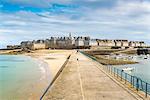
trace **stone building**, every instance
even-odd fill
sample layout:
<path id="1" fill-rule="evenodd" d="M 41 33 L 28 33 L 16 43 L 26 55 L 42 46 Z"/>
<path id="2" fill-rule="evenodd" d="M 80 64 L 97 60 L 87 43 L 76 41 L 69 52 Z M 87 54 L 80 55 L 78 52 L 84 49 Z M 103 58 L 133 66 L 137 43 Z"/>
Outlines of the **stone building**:
<path id="1" fill-rule="evenodd" d="M 21 46 L 19 45 L 7 45 L 7 49 L 12 49 L 10 50 L 17 49 L 21 49 Z"/>
<path id="2" fill-rule="evenodd" d="M 144 41 L 130 41 L 129 44 L 130 47 L 145 47 L 146 45 Z"/>
<path id="3" fill-rule="evenodd" d="M 112 40 L 106 40 L 108 39 L 100 40 L 101 39 L 97 40 L 98 44 L 98 46 L 105 46 L 103 47 L 111 46 L 115 46 L 115 42 Z"/>
<path id="4" fill-rule="evenodd" d="M 32 47 L 32 41 L 22 41 L 21 44 L 21 48 L 26 49 L 31 49 Z"/>
<path id="5" fill-rule="evenodd" d="M 129 43 L 129 47 L 135 47 L 136 45 L 137 44 L 133 41 L 130 41 Z"/>
<path id="6" fill-rule="evenodd" d="M 84 49 L 92 47 L 96 48 L 97 47 L 102 48 L 100 47 L 105 48 L 113 48 L 111 47 L 118 48 L 128 48 L 133 47 L 131 48 L 142 46 L 146 46 L 146 44 L 142 41 L 135 41 L 121 40 L 117 39 L 117 40 L 99 39 L 90 39 L 90 37 L 71 37 L 71 35 L 70 33 L 68 37 L 52 37 L 48 39 L 44 40 L 30 41 L 25 41 L 21 42 L 21 48 L 25 48 L 34 50 L 39 49 L 73 49 L 80 48 Z M 12 48 L 11 46 L 8 47 Z"/>
<path id="7" fill-rule="evenodd" d="M 32 50 L 45 49 L 46 47 L 45 43 L 33 43 L 31 49 Z"/>
<path id="8" fill-rule="evenodd" d="M 138 47 L 142 47 L 147 45 L 142 41 L 135 41 L 121 40 L 116 39 L 118 40 L 112 40 L 102 39 L 104 40 L 100 39 L 97 39 L 97 45 L 101 47 L 116 47 L 125 48 L 129 48 L 133 47 L 131 48 Z"/>
<path id="9" fill-rule="evenodd" d="M 51 38 L 46 40 L 46 48 L 57 49 L 61 49 L 65 48 L 68 49 L 72 48 L 72 40 L 68 37 L 51 37 Z"/>
<path id="10" fill-rule="evenodd" d="M 89 47 L 89 45 L 90 37 L 71 37 L 71 35 L 68 36 L 70 37 L 51 37 L 50 39 L 46 39 L 45 41 L 46 45 L 46 48 L 57 49 L 74 49 L 79 47 L 83 47 L 81 48 L 85 47 Z"/>
<path id="11" fill-rule="evenodd" d="M 38 41 L 32 40 L 34 41 L 25 41 L 21 42 L 21 48 L 25 49 L 36 50 L 41 49 L 45 49 L 46 47 L 46 45 L 44 40 L 36 40 Z"/>
<path id="12" fill-rule="evenodd" d="M 85 48 L 86 47 L 89 47 L 90 41 L 90 37 L 84 37 L 84 41 L 83 39 L 84 43 Z"/>
<path id="13" fill-rule="evenodd" d="M 115 46 L 121 47 L 122 45 L 122 41 L 120 40 L 114 40 L 115 44 Z"/>
<path id="14" fill-rule="evenodd" d="M 57 38 L 55 37 L 51 37 L 50 39 L 46 39 L 45 44 L 46 44 L 46 48 L 49 49 L 49 48 L 54 49 L 57 47 L 56 42 Z"/>
<path id="15" fill-rule="evenodd" d="M 141 47 L 145 47 L 146 45 L 147 44 L 143 41 L 140 41 L 140 45 Z"/>
<path id="16" fill-rule="evenodd" d="M 75 47 L 75 45 L 77 37 L 73 37 L 72 40 L 72 45 L 74 49 Z"/>
<path id="17" fill-rule="evenodd" d="M 72 48 L 72 42 L 71 38 L 67 37 L 61 37 L 56 40 L 56 45 L 57 47 L 55 48 L 61 49 L 65 49 L 63 48 L 70 49 Z"/>
<path id="18" fill-rule="evenodd" d="M 135 47 L 140 47 L 141 45 L 139 41 L 135 41 Z"/>
<path id="19" fill-rule="evenodd" d="M 98 44 L 97 39 L 90 39 L 90 41 L 89 45 L 92 46 L 98 46 Z"/>
<path id="20" fill-rule="evenodd" d="M 129 44 L 128 40 L 120 40 L 122 41 L 122 45 L 120 46 L 127 47 L 129 46 Z"/>
<path id="21" fill-rule="evenodd" d="M 90 44 L 89 46 L 90 42 L 90 37 L 77 37 L 77 39 L 75 41 L 75 48 L 90 48 Z"/>
<path id="22" fill-rule="evenodd" d="M 84 46 L 84 41 L 83 37 L 78 37 L 75 41 L 75 46 L 78 47 Z"/>
<path id="23" fill-rule="evenodd" d="M 38 41 L 33 41 L 32 44 L 31 50 L 32 48 L 32 50 L 45 49 L 46 47 L 45 40 L 36 40 Z"/>

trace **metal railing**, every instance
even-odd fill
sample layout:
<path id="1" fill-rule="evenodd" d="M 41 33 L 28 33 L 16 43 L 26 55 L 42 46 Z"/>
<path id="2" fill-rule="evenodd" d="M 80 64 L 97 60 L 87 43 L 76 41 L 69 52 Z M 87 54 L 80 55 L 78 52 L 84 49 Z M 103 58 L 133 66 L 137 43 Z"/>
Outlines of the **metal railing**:
<path id="1" fill-rule="evenodd" d="M 130 86 L 131 88 L 136 89 L 137 93 L 138 91 L 142 91 L 145 92 L 145 97 L 147 98 L 149 94 L 150 96 L 150 84 L 135 76 L 129 74 L 125 72 L 121 69 L 111 66 L 103 66 L 102 69 L 106 71 L 106 72 L 110 74 L 122 82 L 126 85 Z M 81 53 L 87 56 L 95 61 L 99 62 L 96 58 L 84 52 L 80 51 Z"/>

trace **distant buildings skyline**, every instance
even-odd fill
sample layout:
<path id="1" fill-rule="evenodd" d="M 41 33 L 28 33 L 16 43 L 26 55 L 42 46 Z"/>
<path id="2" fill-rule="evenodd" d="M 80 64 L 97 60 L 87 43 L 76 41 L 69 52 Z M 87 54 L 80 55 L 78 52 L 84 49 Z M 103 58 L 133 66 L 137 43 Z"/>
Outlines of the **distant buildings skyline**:
<path id="1" fill-rule="evenodd" d="M 50 39 L 48 38 L 39 38 L 35 39 L 31 39 L 21 40 L 15 43 L 14 41 L 14 43 L 10 43 L 3 45 L 0 46 L 1 50 L 3 48 L 6 48 L 8 44 L 9 45 L 18 45 L 23 41 L 32 41 L 41 40 Z M 149 43 L 148 43 L 143 40 L 131 40 L 120 38 L 122 39 L 118 39 L 104 38 L 93 38 L 89 37 L 92 39 L 96 39 L 105 40 L 122 40 L 135 41 L 143 41 L 147 44 L 149 45 Z M 74 33 L 72 37 L 85 37 L 83 36 L 75 36 Z M 61 37 L 68 37 L 68 33 L 66 36 L 62 35 L 64 36 L 59 36 Z M 48 36 L 51 38 L 53 36 Z M 54 36 L 57 38 L 58 36 Z M 69 32 L 69 34 L 70 34 L 70 33 Z M 72 33 L 71 34 L 72 36 Z"/>
<path id="2" fill-rule="evenodd" d="M 18 49 L 20 48 L 25 50 L 28 49 L 32 50 L 43 49 L 85 49 L 101 47 L 118 48 L 118 49 L 120 48 L 124 49 L 131 48 L 144 47 L 149 46 L 143 41 L 131 41 L 124 39 L 118 39 L 114 40 L 110 39 L 100 39 L 96 38 L 96 39 L 91 38 L 88 36 L 81 36 L 75 37 L 71 35 L 71 33 L 68 34 L 70 35 L 63 37 L 52 37 L 44 39 L 28 41 L 23 41 L 18 45 L 7 45 L 7 49 Z"/>

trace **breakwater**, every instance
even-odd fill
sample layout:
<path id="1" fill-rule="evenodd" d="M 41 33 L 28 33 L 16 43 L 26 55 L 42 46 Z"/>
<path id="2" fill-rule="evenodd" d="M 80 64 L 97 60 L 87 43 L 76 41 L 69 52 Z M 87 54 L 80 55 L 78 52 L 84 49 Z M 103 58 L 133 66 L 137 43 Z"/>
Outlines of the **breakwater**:
<path id="1" fill-rule="evenodd" d="M 102 69 L 115 78 L 121 83 L 126 86 L 130 88 L 128 89 L 136 90 L 136 91 L 141 97 L 141 92 L 139 91 L 142 91 L 142 98 L 144 93 L 146 95 L 143 97 L 149 98 L 150 92 L 150 84 L 142 79 L 138 77 L 127 73 L 123 71 L 123 70 L 113 66 L 103 66 Z M 80 51 L 80 52 L 93 60 L 97 62 L 99 62 L 96 58 L 84 52 Z"/>

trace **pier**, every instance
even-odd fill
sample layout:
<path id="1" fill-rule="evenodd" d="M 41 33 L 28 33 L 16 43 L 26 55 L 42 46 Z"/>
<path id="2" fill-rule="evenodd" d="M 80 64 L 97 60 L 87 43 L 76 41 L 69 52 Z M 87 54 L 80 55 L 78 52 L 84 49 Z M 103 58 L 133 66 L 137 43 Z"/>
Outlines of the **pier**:
<path id="1" fill-rule="evenodd" d="M 82 54 L 78 52 L 79 53 L 73 53 L 70 58 L 67 64 L 62 72 L 58 77 L 54 83 L 49 89 L 43 99 L 44 100 L 143 100 L 143 98 L 136 93 L 131 91 L 122 85 L 117 81 L 101 69 L 102 65 L 94 61 Z"/>

